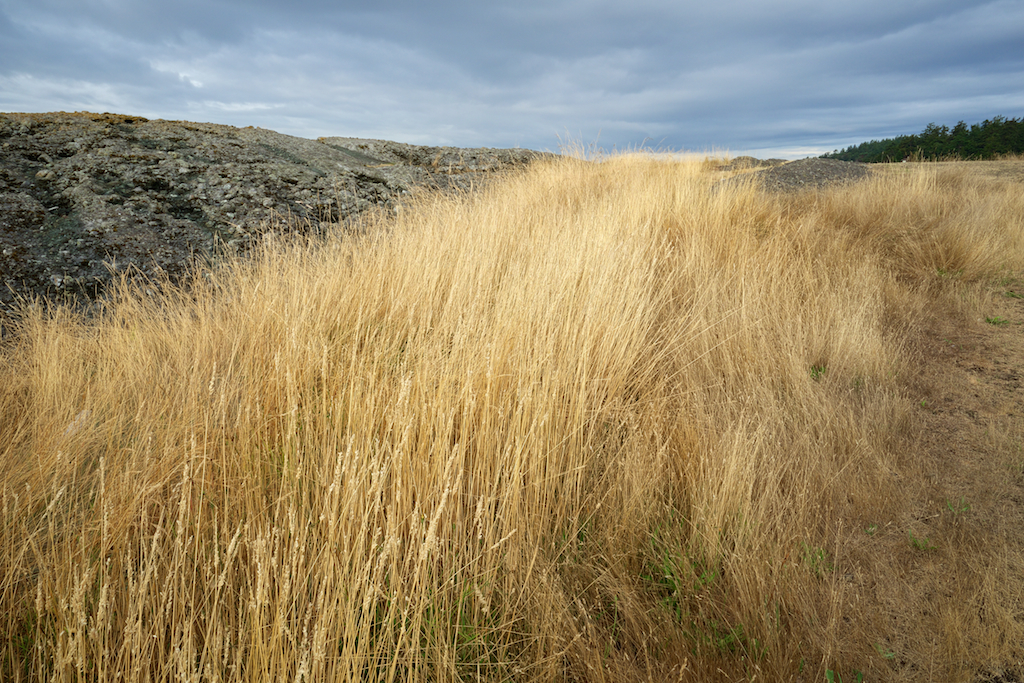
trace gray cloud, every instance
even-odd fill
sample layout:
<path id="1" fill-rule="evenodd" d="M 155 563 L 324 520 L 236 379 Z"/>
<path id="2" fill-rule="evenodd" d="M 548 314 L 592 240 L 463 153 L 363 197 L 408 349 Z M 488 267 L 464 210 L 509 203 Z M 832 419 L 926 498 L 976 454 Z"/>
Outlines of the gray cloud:
<path id="1" fill-rule="evenodd" d="M 696 3 L 637 0 L 628 4 L 601 0 L 522 0 L 512 3 L 382 1 L 361 3 L 206 0 L 148 3 L 137 0 L 0 0 L 0 110 L 30 111 L 87 109 L 265 127 L 301 136 L 348 135 L 391 138 L 417 143 L 555 148 L 566 137 L 620 149 L 641 144 L 696 150 L 766 150 L 789 156 L 817 153 L 868 139 L 918 131 L 927 123 L 1021 115 L 1024 103 L 1024 3 L 1019 0 L 895 2 L 874 0 L 858 3 L 800 0 L 760 3 L 748 0 Z"/>

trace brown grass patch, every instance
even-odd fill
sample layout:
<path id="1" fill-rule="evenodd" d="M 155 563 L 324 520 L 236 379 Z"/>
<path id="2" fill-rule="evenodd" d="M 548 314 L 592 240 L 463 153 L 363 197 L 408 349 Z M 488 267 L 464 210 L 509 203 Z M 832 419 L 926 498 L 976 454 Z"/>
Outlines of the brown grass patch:
<path id="1" fill-rule="evenodd" d="M 626 155 L 594 164 L 572 159 L 543 164 L 467 197 L 428 197 L 367 237 L 272 245 L 251 261 L 234 261 L 189 288 L 146 297 L 129 288 L 90 320 L 59 308 L 25 312 L 14 340 L 0 352 L 0 454 L 4 462 L 0 557 L 0 669 L 5 679 L 609 680 L 822 679 L 827 671 L 892 680 L 955 678 L 1021 666 L 1021 532 L 1006 542 L 1006 491 L 933 517 L 926 478 L 936 456 L 924 436 L 920 392 L 937 391 L 924 331 L 938 319 L 967 320 L 989 299 L 984 286 L 1024 270 L 1020 191 L 929 165 L 879 176 L 851 187 L 782 197 L 743 187 L 715 188 L 706 164 Z M 1020 423 L 993 413 L 990 446 L 1013 468 Z"/>

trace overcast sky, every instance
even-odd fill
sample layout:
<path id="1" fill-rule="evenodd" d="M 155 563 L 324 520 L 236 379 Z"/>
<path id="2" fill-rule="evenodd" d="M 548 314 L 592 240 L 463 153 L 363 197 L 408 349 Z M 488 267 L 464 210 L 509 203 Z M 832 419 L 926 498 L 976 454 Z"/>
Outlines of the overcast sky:
<path id="1" fill-rule="evenodd" d="M 800 158 L 868 140 L 919 132 L 928 124 L 976 123 L 996 115 L 1024 117 L 1024 0 L 764 0 L 671 1 L 521 0 L 510 2 L 471 0 L 349 2 L 343 0 L 0 0 L 0 112 L 105 111 L 157 118 L 258 126 L 301 137 L 338 136 L 369 137 L 432 145 L 519 147 L 557 151 L 566 140 L 613 150 L 639 147 Z"/>

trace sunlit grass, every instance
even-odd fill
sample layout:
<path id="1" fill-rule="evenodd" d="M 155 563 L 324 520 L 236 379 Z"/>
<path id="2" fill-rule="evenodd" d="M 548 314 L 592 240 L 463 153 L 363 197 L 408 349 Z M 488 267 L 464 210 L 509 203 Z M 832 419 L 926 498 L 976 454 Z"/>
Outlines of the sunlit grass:
<path id="1" fill-rule="evenodd" d="M 62 309 L 26 311 L 14 340 L 0 352 L 0 461 L 4 462 L 0 565 L 0 671 L 5 680 L 648 680 L 791 676 L 860 665 L 878 642 L 836 597 L 841 531 L 902 504 L 893 472 L 902 468 L 914 401 L 904 396 L 904 335 L 927 303 L 961 285 L 1024 266 L 1020 195 L 983 190 L 953 173 L 881 174 L 852 188 L 788 196 L 718 184 L 703 162 L 628 155 L 593 164 L 575 158 L 543 163 L 466 197 L 425 196 L 367 237 L 270 244 L 250 261 L 234 261 L 183 289 L 143 296 L 128 287 L 89 320 Z"/>

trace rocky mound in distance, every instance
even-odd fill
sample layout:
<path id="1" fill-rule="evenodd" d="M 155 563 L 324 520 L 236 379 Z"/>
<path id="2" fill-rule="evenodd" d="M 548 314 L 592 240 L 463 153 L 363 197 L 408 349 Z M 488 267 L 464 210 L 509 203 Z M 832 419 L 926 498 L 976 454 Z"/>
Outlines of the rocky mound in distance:
<path id="1" fill-rule="evenodd" d="M 867 178 L 874 170 L 869 164 L 821 158 L 806 158 L 793 161 L 771 160 L 760 162 L 756 158 L 736 166 L 737 161 L 752 158 L 748 157 L 740 157 L 730 165 L 721 167 L 720 170 L 733 171 L 749 171 L 720 181 L 726 183 L 756 182 L 765 190 L 775 192 L 788 192 L 821 189 L 853 182 Z"/>
<path id="2" fill-rule="evenodd" d="M 785 159 L 771 159 L 763 160 L 748 156 L 738 156 L 718 166 L 716 170 L 725 171 L 733 171 L 772 167 L 787 163 Z"/>
<path id="3" fill-rule="evenodd" d="M 68 294 L 87 299 L 97 296 L 116 274 L 125 271 L 179 277 L 193 265 L 195 258 L 225 249 L 245 251 L 270 228 L 317 230 L 321 224 L 342 225 L 371 208 L 397 209 L 402 197 L 420 187 L 467 189 L 495 172 L 514 169 L 546 155 L 531 150 L 416 146 L 386 141 L 336 137 L 308 140 L 258 128 L 147 119 L 122 115 L 64 112 L 40 114 L 0 113 L 0 315 L 22 295 L 50 297 Z"/>

